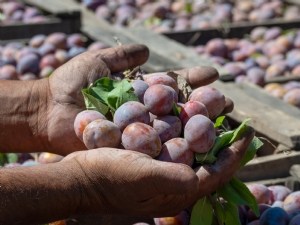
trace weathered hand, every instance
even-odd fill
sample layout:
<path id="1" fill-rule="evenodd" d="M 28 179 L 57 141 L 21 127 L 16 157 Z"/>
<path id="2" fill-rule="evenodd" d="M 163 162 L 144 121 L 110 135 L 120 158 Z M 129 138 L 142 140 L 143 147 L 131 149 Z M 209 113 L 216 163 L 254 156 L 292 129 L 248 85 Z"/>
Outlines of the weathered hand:
<path id="1" fill-rule="evenodd" d="M 146 155 L 132 151 L 106 148 L 73 153 L 66 157 L 62 163 L 66 162 L 76 164 L 78 169 L 77 172 L 81 181 L 81 190 L 82 195 L 81 204 L 78 209 L 78 214 L 90 213 L 111 214 L 122 214 L 138 216 L 167 216 L 174 215 L 183 209 L 193 204 L 196 200 L 213 192 L 231 179 L 231 178 L 240 165 L 240 162 L 246 150 L 254 135 L 253 129 L 249 128 L 240 139 L 221 152 L 216 163 L 210 166 L 202 166 L 194 171 L 189 167 L 185 165 L 158 161 L 153 159 Z"/>
<path id="2" fill-rule="evenodd" d="M 133 68 L 142 64 L 148 59 L 149 52 L 146 46 L 140 45 L 125 45 L 125 46 L 92 52 L 87 52 L 76 57 L 56 70 L 52 76 L 48 79 L 42 80 L 44 92 L 46 92 L 46 102 L 40 102 L 42 111 L 40 114 L 45 115 L 38 121 L 39 130 L 39 135 L 45 139 L 44 142 L 47 147 L 47 151 L 62 155 L 66 155 L 72 152 L 86 149 L 83 143 L 77 138 L 73 128 L 73 125 L 76 115 L 85 108 L 83 97 L 81 91 L 83 88 L 87 87 L 96 80 L 103 76 L 107 76 L 115 72 L 121 72 L 129 68 Z M 194 67 L 196 68 L 185 69 L 175 72 L 185 78 L 193 88 L 209 84 L 218 79 L 218 73 L 213 67 Z M 232 104 L 226 106 L 227 111 L 232 108 Z"/>
<path id="3" fill-rule="evenodd" d="M 149 53 L 147 47 L 142 45 L 130 45 L 121 47 L 92 52 L 87 52 L 71 60 L 56 70 L 50 78 L 41 82 L 46 82 L 45 87 L 47 91 L 47 107 L 44 119 L 40 124 L 45 124 L 44 135 L 41 135 L 47 138 L 46 142 L 50 151 L 59 154 L 66 155 L 71 152 L 82 150 L 86 148 L 82 142 L 76 137 L 73 126 L 76 115 L 85 108 L 81 90 L 89 85 L 99 78 L 115 72 L 120 72 L 143 64 L 148 58 Z M 40 103 L 45 105 L 45 102 Z"/>

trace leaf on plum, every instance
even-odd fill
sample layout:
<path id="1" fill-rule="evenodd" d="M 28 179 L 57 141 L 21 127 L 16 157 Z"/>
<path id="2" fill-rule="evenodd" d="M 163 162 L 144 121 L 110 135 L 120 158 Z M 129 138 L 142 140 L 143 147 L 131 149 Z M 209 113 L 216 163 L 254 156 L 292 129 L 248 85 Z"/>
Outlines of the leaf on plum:
<path id="1" fill-rule="evenodd" d="M 198 200 L 194 207 L 193 207 L 191 216 L 190 225 L 200 225 L 198 224 L 205 225 L 211 225 L 213 220 L 213 208 L 210 202 L 206 197 L 203 198 Z"/>
<path id="2" fill-rule="evenodd" d="M 259 216 L 259 211 L 257 202 L 255 198 L 249 190 L 247 186 L 242 182 L 236 178 L 232 178 L 230 182 L 222 187 L 217 192 L 220 196 L 224 198 L 227 202 L 238 205 L 246 205 L 250 207 L 257 216 Z"/>
<path id="3" fill-rule="evenodd" d="M 217 118 L 214 125 L 215 128 L 218 128 L 222 126 L 225 119 L 225 116 L 221 116 Z"/>
<path id="4" fill-rule="evenodd" d="M 88 88 L 81 90 L 84 96 L 85 102 L 87 109 L 93 109 L 97 110 L 106 116 L 109 110 L 113 113 L 123 104 L 129 101 L 138 101 L 138 99 L 134 92 L 133 88 L 131 84 L 127 79 L 119 80 L 114 80 L 107 77 L 99 79 L 93 84 Z"/>
<path id="5" fill-rule="evenodd" d="M 229 202 L 225 203 L 224 202 L 225 214 L 225 219 L 224 224 L 227 225 L 241 225 L 240 219 L 239 218 L 238 207 L 235 205 Z"/>

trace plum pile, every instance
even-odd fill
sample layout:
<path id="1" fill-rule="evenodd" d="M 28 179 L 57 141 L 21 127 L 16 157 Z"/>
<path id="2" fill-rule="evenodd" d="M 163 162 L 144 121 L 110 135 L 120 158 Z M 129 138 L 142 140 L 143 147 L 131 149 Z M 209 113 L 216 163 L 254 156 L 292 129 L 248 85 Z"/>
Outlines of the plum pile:
<path id="1" fill-rule="evenodd" d="M 276 185 L 266 186 L 262 184 L 254 183 L 247 185 L 252 194 L 254 195 L 259 205 L 260 216 L 256 216 L 251 209 L 243 205 L 239 207 L 239 216 L 241 225 L 300 225 L 300 191 L 293 192 L 288 188 L 282 185 Z M 154 219 L 154 225 L 190 225 L 190 212 L 187 210 L 181 212 L 177 215 L 173 217 L 157 218 Z M 148 225 L 150 224 L 144 223 L 137 223 L 136 225 Z"/>
<path id="2" fill-rule="evenodd" d="M 19 1 L 13 0 L 5 0 L 0 2 L 0 24 L 6 25 L 20 23 L 38 23 L 45 22 L 50 19 L 43 15 L 41 11 L 34 7 L 28 6 L 27 6 L 23 3 Z"/>
<path id="3" fill-rule="evenodd" d="M 107 147 L 119 148 L 141 152 L 159 160 L 171 162 L 182 163 L 192 166 L 194 162 L 194 153 L 206 153 L 211 149 L 214 143 L 216 135 L 216 130 L 212 121 L 214 119 L 221 114 L 225 106 L 225 97 L 217 90 L 209 86 L 204 86 L 194 90 L 189 97 L 188 101 L 184 103 L 179 102 L 179 89 L 175 80 L 166 73 L 152 74 L 144 75 L 142 80 L 134 80 L 130 82 L 132 86 L 132 92 L 137 96 L 135 101 L 128 101 L 121 105 L 111 114 L 104 115 L 96 110 L 86 110 L 79 113 L 74 122 L 74 130 L 79 139 L 82 140 L 88 149 Z"/>
<path id="4" fill-rule="evenodd" d="M 75 56 L 88 50 L 102 49 L 109 47 L 100 42 L 94 42 L 86 49 L 87 42 L 87 38 L 80 34 L 75 34 L 67 35 L 63 33 L 53 33 L 48 36 L 44 35 L 37 35 L 31 38 L 31 39 L 27 45 L 19 42 L 12 42 L 0 47 L 0 80 L 30 80 L 48 77 L 54 70 Z"/>
<path id="5" fill-rule="evenodd" d="M 169 0 L 160 1 L 154 0 L 82 0 L 82 4 L 90 9 L 95 11 L 97 17 L 108 21 L 119 26 L 134 26 L 139 25 L 144 26 L 157 32 L 161 32 L 180 31 L 194 29 L 198 29 L 221 26 L 225 23 L 232 23 L 249 21 L 254 22 L 261 22 L 276 18 L 281 18 L 285 20 L 289 20 L 299 18 L 300 9 L 298 6 L 286 5 L 283 0 L 249 0 L 237 1 L 229 0 L 209 1 L 177 0 L 179 1 Z"/>
<path id="6" fill-rule="evenodd" d="M 242 205 L 239 209 L 240 220 L 242 225 L 269 225 L 273 224 L 282 225 L 296 225 L 300 224 L 300 191 L 296 191 L 294 192 L 285 186 L 279 185 L 266 186 L 262 184 L 255 183 L 247 185 L 251 192 L 255 197 L 259 205 L 260 217 L 255 216 L 253 212 Z"/>
<path id="7" fill-rule="evenodd" d="M 278 27 L 267 28 L 265 27 L 257 27 L 252 30 L 248 37 L 241 39 L 224 39 L 216 38 L 209 41 L 205 46 L 201 45 L 195 47 L 195 50 L 201 55 L 210 59 L 214 62 L 222 66 L 228 73 L 232 75 L 237 83 L 250 82 L 258 85 L 264 87 L 267 81 L 281 77 L 299 78 L 300 74 L 300 30 L 298 29 L 289 30 L 285 31 Z M 283 99 L 287 102 L 299 107 L 299 104 L 294 99 L 300 98 L 296 94 L 297 91 L 293 91 L 294 94 L 286 94 L 292 89 L 298 88 L 298 84 L 293 82 L 275 89 L 273 84 L 271 89 L 270 86 L 266 87 L 267 92 L 276 97 Z"/>

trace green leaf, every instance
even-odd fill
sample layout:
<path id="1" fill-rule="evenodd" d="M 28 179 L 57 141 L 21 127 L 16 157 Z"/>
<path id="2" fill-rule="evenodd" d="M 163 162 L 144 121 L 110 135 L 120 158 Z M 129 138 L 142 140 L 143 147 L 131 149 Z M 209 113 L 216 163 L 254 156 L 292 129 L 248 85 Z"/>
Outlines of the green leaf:
<path id="1" fill-rule="evenodd" d="M 175 116 L 179 116 L 181 112 L 181 107 L 179 107 L 175 102 L 173 105 L 173 112 Z"/>
<path id="2" fill-rule="evenodd" d="M 84 96 L 85 102 L 87 109 L 95 109 L 105 115 L 110 111 L 113 113 L 119 107 L 126 102 L 131 101 L 138 101 L 138 97 L 134 94 L 134 90 L 131 84 L 127 79 L 120 80 L 114 80 L 107 77 L 99 79 L 93 84 L 88 88 L 81 90 Z"/>
<path id="3" fill-rule="evenodd" d="M 257 203 L 255 198 L 249 190 L 247 186 L 242 182 L 236 178 L 233 178 L 229 183 L 225 185 L 216 192 L 228 202 L 231 203 L 238 205 L 246 205 L 250 207 L 257 216 L 259 216 L 259 211 Z"/>
<path id="4" fill-rule="evenodd" d="M 215 207 L 215 212 L 218 222 L 218 223 L 223 224 L 224 224 L 226 215 L 225 214 L 225 209 L 221 202 L 217 201 L 216 200 Z"/>
<path id="5" fill-rule="evenodd" d="M 90 94 L 88 89 L 84 89 L 83 88 L 82 93 L 84 97 L 86 108 L 89 110 L 96 110 L 105 115 L 108 113 L 109 109 L 110 108 L 98 99 L 92 95 Z"/>
<path id="6" fill-rule="evenodd" d="M 246 124 L 251 120 L 249 119 L 245 119 L 238 128 L 233 131 L 228 131 L 223 133 L 216 138 L 213 148 L 207 153 L 201 154 L 199 153 L 195 154 L 196 162 L 203 164 L 210 164 L 214 163 L 217 159 L 217 155 L 219 151 L 227 147 L 231 144 L 238 139 L 245 129 L 247 129 L 247 125 Z M 219 121 L 222 121 L 222 118 L 220 118 Z"/>
<path id="7" fill-rule="evenodd" d="M 247 163 L 253 159 L 259 149 L 263 146 L 263 142 L 262 141 L 261 142 L 259 138 L 255 137 L 254 137 L 247 150 L 246 151 L 246 152 L 242 160 L 241 161 L 241 166 L 243 166 L 247 164 Z"/>
<path id="8" fill-rule="evenodd" d="M 5 156 L 7 156 L 7 159 L 8 163 L 17 163 L 18 161 L 18 155 L 14 153 L 9 153 Z"/>
<path id="9" fill-rule="evenodd" d="M 241 225 L 240 218 L 239 220 L 239 215 L 237 206 L 229 202 L 225 203 L 224 204 L 225 211 L 224 209 L 225 215 L 225 225 Z"/>
<path id="10" fill-rule="evenodd" d="M 121 80 L 123 81 L 118 82 L 114 82 L 114 89 L 109 92 L 107 96 L 107 102 L 111 109 L 114 111 L 118 108 L 123 104 L 129 101 L 138 101 L 138 99 L 136 95 L 135 96 L 134 91 L 131 84 L 125 79 Z"/>
<path id="11" fill-rule="evenodd" d="M 0 166 L 4 166 L 7 162 L 7 157 L 5 153 L 0 153 Z"/>
<path id="12" fill-rule="evenodd" d="M 247 127 L 246 124 L 252 119 L 247 118 L 249 119 L 245 119 L 239 127 L 234 131 L 232 139 L 230 140 L 230 144 L 234 142 L 239 139 L 241 132 L 242 134 L 244 130 L 248 128 Z"/>
<path id="13" fill-rule="evenodd" d="M 217 159 L 217 155 L 219 152 L 219 151 L 223 149 L 229 145 L 234 133 L 234 131 L 229 131 L 223 133 L 216 138 L 215 143 L 212 149 L 207 153 L 197 153 L 195 156 L 197 162 L 203 164 L 210 164 L 214 163 Z"/>
<path id="14" fill-rule="evenodd" d="M 186 0 L 185 7 L 184 8 L 186 13 L 191 14 L 193 11 L 193 5 L 191 0 Z"/>
<path id="15" fill-rule="evenodd" d="M 222 126 L 225 119 L 225 116 L 221 116 L 217 118 L 215 123 L 214 126 L 216 128 L 218 128 Z"/>
<path id="16" fill-rule="evenodd" d="M 206 197 L 203 198 L 197 201 L 192 210 L 190 225 L 211 225 L 213 220 L 213 208 L 210 202 Z"/>
<path id="17" fill-rule="evenodd" d="M 264 56 L 260 53 L 253 53 L 253 55 L 252 53 L 250 57 L 254 59 L 256 59 L 262 56 Z"/>

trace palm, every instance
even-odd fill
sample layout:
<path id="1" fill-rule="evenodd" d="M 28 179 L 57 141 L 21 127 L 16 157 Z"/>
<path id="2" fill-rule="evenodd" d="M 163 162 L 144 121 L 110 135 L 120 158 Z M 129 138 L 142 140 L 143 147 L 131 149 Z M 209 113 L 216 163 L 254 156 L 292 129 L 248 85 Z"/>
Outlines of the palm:
<path id="1" fill-rule="evenodd" d="M 85 149 L 84 145 L 76 136 L 73 125 L 76 115 L 85 108 L 83 97 L 80 91 L 102 76 L 106 76 L 110 74 L 110 71 L 114 72 L 124 70 L 130 67 L 139 65 L 145 62 L 148 56 L 146 47 L 136 46 L 130 48 L 126 49 L 119 49 L 120 53 L 113 49 L 105 50 L 100 53 L 96 52 L 87 52 L 71 60 L 56 70 L 53 75 L 49 78 L 49 83 L 48 106 L 47 113 L 48 125 L 47 129 L 48 135 L 51 145 L 51 151 L 56 153 L 65 155 L 71 152 Z M 135 58 L 139 52 L 143 55 L 135 61 L 131 58 Z M 115 59 L 117 63 L 121 63 L 119 66 L 111 66 Z M 121 54 L 124 50 L 129 52 Z M 127 61 L 123 64 L 122 66 L 122 61 Z M 127 59 L 123 55 L 128 56 Z"/>

